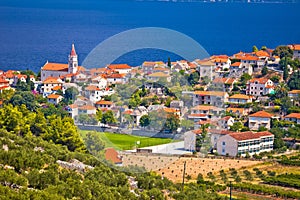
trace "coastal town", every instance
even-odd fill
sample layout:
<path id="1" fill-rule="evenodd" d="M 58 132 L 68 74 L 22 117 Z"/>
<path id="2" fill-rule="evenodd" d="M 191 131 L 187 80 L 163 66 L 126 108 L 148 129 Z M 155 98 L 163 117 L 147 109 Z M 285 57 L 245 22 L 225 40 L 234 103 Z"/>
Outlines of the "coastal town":
<path id="1" fill-rule="evenodd" d="M 272 133 L 271 129 L 277 127 L 287 130 L 292 128 L 295 132 L 299 131 L 300 118 L 299 99 L 300 94 L 299 81 L 299 71 L 300 45 L 292 45 L 280 46 L 275 49 L 253 47 L 252 52 L 238 52 L 233 55 L 214 55 L 208 58 L 191 61 L 182 60 L 178 61 L 145 61 L 139 66 L 133 67 L 126 64 L 111 64 L 97 68 L 89 69 L 79 66 L 77 54 L 73 43 L 67 63 L 46 62 L 42 67 L 39 74 L 25 75 L 22 71 L 10 70 L 0 73 L 1 94 L 8 90 L 16 90 L 31 84 L 32 93 L 48 100 L 38 106 L 47 106 L 51 104 L 62 109 L 67 112 L 77 125 L 93 127 L 97 130 L 134 134 L 134 131 L 143 135 L 156 137 L 179 134 L 182 142 L 183 153 L 199 152 L 203 142 L 210 143 L 206 153 L 227 156 L 253 156 L 265 152 L 270 152 L 283 146 L 278 146 L 278 139 L 295 146 L 299 140 L 299 133 L 279 138 Z"/>
<path id="2" fill-rule="evenodd" d="M 52 157 L 53 166 L 59 171 L 63 169 L 89 177 L 99 176 L 95 172 L 108 176 L 100 170 L 104 163 L 113 175 L 114 168 L 124 171 L 130 175 L 116 175 L 112 181 L 119 183 L 129 191 L 125 195 L 130 199 L 143 199 L 143 195 L 162 198 L 176 197 L 180 199 L 180 191 L 186 195 L 194 198 L 195 194 L 183 188 L 194 187 L 195 183 L 215 188 L 217 192 L 208 194 L 214 199 L 223 195 L 228 196 L 228 187 L 235 190 L 235 195 L 241 197 L 246 194 L 247 198 L 269 195 L 284 198 L 299 198 L 297 177 L 299 161 L 300 127 L 300 44 L 278 46 L 274 49 L 253 46 L 251 52 L 238 52 L 233 55 L 214 55 L 203 59 L 171 61 L 145 61 L 139 66 L 130 66 L 126 64 L 110 64 L 89 69 L 79 65 L 77 52 L 73 43 L 66 63 L 45 62 L 38 74 L 30 70 L 16 70 L 0 71 L 0 119 L 2 149 L 1 155 L 8 158 L 0 165 L 4 172 L 18 170 L 19 165 L 26 168 L 25 175 L 30 184 L 19 182 L 10 184 L 3 175 L 5 182 L 0 182 L 14 190 L 23 188 L 22 184 L 30 187 L 23 192 L 36 191 L 29 188 L 46 187 L 47 183 L 34 178 L 42 176 L 56 176 L 62 172 L 51 171 L 47 164 L 45 155 Z M 36 165 L 33 161 L 16 161 L 8 156 L 15 157 L 20 151 L 29 155 L 18 159 L 31 159 L 45 167 L 38 172 L 25 167 Z M 189 183 L 179 190 L 169 186 L 185 180 Z M 71 194 L 85 199 L 88 194 L 83 193 L 77 194 L 65 192 L 64 196 Z M 149 176 L 153 179 L 153 186 L 147 187 Z M 154 186 L 154 182 L 165 182 L 166 186 Z M 66 150 L 73 152 L 64 157 Z M 112 198 L 119 194 L 111 192 Z M 280 188 L 278 183 L 289 189 Z M 14 174 L 9 177 L 21 177 Z M 149 172 L 137 175 L 131 174 Z M 202 199 L 201 194 L 197 199 Z"/>

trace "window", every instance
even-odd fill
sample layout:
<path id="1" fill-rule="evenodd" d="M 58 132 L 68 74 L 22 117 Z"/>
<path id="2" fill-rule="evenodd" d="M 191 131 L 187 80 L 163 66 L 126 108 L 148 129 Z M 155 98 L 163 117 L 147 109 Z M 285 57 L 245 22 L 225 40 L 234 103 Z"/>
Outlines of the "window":
<path id="1" fill-rule="evenodd" d="M 222 152 L 224 155 L 225 153 L 225 149 L 223 147 Z"/>
<path id="2" fill-rule="evenodd" d="M 223 140 L 222 145 L 226 145 L 225 140 L 224 142 Z"/>

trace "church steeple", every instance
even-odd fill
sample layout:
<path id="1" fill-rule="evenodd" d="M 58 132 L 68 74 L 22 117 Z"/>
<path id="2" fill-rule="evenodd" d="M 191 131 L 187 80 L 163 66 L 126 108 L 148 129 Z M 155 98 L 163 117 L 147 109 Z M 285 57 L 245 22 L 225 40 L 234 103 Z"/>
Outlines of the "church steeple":
<path id="1" fill-rule="evenodd" d="M 72 44 L 72 48 L 69 56 L 68 65 L 69 63 L 68 73 L 69 73 L 73 74 L 77 72 L 78 66 L 78 57 L 76 53 L 74 44 Z"/>
<path id="2" fill-rule="evenodd" d="M 70 51 L 70 56 L 77 56 L 75 49 L 74 42 L 72 45 L 71 53 Z"/>

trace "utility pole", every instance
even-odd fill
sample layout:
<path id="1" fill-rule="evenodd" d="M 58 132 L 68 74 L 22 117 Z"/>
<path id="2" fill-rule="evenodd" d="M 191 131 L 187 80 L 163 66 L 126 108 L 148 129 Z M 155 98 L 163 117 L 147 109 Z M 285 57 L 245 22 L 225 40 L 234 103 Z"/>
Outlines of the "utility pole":
<path id="1" fill-rule="evenodd" d="M 184 161 L 184 165 L 183 174 L 182 187 L 182 191 L 184 191 L 184 187 L 185 177 L 186 165 L 186 161 Z"/>
<path id="2" fill-rule="evenodd" d="M 232 200 L 232 182 L 230 180 L 230 200 Z"/>

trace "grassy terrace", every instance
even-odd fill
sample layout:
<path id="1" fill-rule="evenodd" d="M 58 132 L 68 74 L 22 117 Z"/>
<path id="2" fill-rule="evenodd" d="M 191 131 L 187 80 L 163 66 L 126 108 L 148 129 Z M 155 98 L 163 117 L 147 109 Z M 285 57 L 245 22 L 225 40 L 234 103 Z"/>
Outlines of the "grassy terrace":
<path id="1" fill-rule="evenodd" d="M 123 150 L 127 150 L 134 149 L 136 146 L 136 141 L 140 141 L 140 143 L 137 147 L 139 148 L 164 144 L 170 143 L 174 141 L 172 139 L 164 138 L 157 138 L 145 137 L 135 136 L 123 134 L 119 134 L 103 132 L 98 132 L 101 138 L 105 143 L 106 147 L 115 147 L 119 148 Z M 80 135 L 84 138 L 89 131 L 84 130 L 80 130 Z"/>

